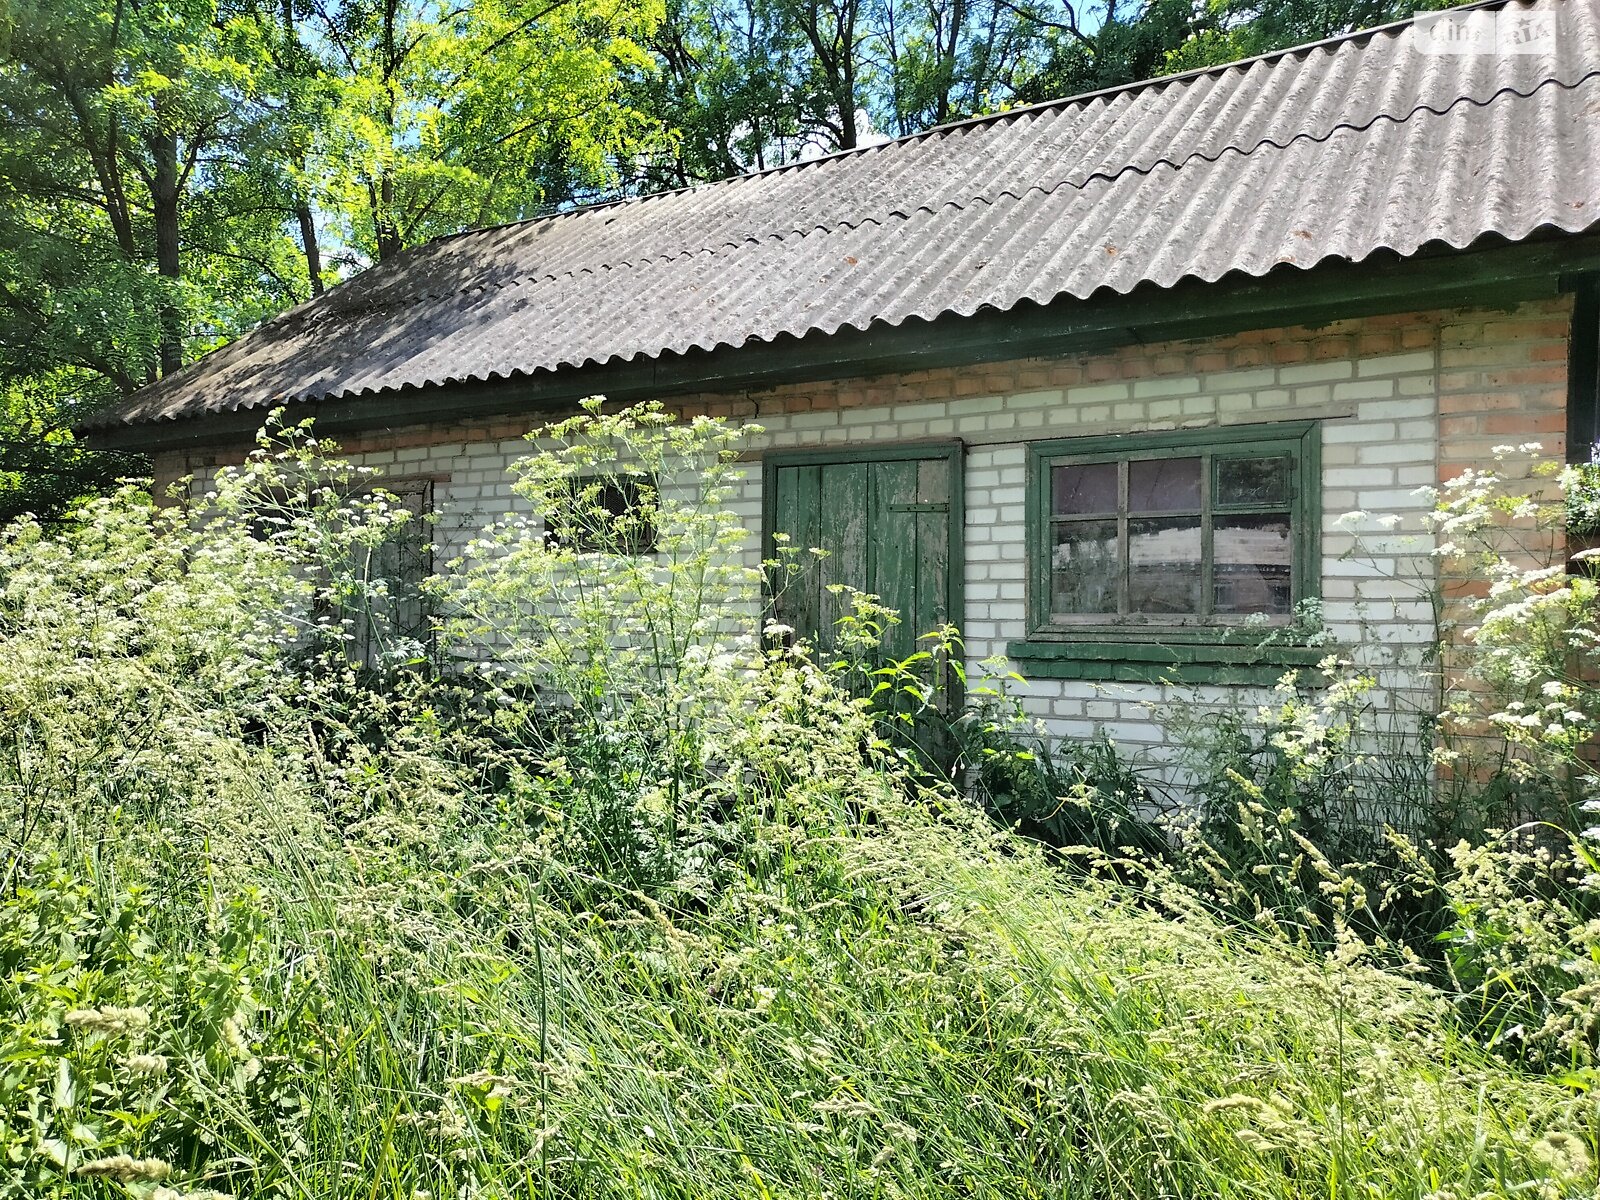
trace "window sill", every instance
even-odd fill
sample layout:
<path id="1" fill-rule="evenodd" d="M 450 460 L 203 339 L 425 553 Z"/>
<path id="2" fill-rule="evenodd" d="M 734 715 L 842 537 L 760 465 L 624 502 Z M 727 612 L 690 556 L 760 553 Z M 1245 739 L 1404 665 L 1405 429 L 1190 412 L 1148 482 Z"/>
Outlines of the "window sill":
<path id="1" fill-rule="evenodd" d="M 1162 642 L 1155 641 L 1055 640 L 1034 639 L 1008 642 L 1007 653 L 1025 677 L 1090 681 L 1205 684 L 1240 686 L 1273 686 L 1288 670 L 1313 668 L 1330 653 L 1330 648 L 1270 644 L 1265 646 L 1216 641 Z"/>

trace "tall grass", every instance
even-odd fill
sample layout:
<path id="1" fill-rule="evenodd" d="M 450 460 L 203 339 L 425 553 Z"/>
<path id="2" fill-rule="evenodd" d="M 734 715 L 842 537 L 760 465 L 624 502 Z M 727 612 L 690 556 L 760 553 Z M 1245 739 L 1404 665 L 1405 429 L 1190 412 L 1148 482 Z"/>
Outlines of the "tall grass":
<path id="1" fill-rule="evenodd" d="M 1233 1196 L 1517 1194 L 1536 1181 L 1592 1186 L 1554 1176 L 1551 1134 L 1591 1136 L 1583 1104 L 1555 1084 L 1517 1075 L 1456 1036 L 1442 996 L 1359 963 L 1311 958 L 1220 924 L 1178 896 L 1151 899 L 1055 875 L 1034 850 L 952 814 L 929 814 L 880 791 L 869 827 L 843 793 L 835 812 L 761 825 L 755 844 L 782 847 L 749 862 L 707 908 L 678 909 L 623 890 L 604 900 L 604 881 L 492 838 L 372 877 L 349 846 L 313 857 L 300 851 L 303 834 L 264 817 L 250 872 L 236 862 L 197 897 L 178 886 L 210 852 L 173 846 L 171 865 L 117 866 L 108 841 L 160 853 L 163 832 L 123 828 L 63 847 L 53 880 L 34 873 L 6 906 L 6 1009 L 38 1032 L 23 1055 L 47 1134 L 81 1125 L 131 1157 L 171 1162 L 175 1176 L 238 1196 L 740 1196 Z M 122 1194 L 24 1156 L 15 1195 Z M 67 1010 L 144 1009 L 148 1029 L 86 1036 L 60 1025 Z M 72 951 L 62 951 L 63 922 L 39 919 L 76 894 Z M 64 1112 L 48 1097 L 64 1073 L 86 1092 Z M 128 1075 L 133 1052 L 169 1059 L 156 1079 Z M 106 1155 L 83 1145 L 76 1164 Z"/>
<path id="2" fill-rule="evenodd" d="M 1063 875 L 1038 847 L 1003 831 L 900 759 L 864 707 L 801 656 L 743 640 L 722 654 L 685 644 L 692 672 L 629 664 L 608 678 L 601 612 L 572 671 L 628 687 L 553 700 L 421 668 L 374 681 L 315 646 L 327 597 L 250 522 L 161 519 L 129 495 L 99 506 L 61 543 L 15 528 L 0 545 L 0 776 L 6 874 L 0 903 L 0 1197 L 285 1197 L 1197 1197 L 1592 1195 L 1595 1110 L 1583 1093 L 1492 1060 L 1461 1035 L 1444 994 L 1366 963 L 1358 944 L 1317 955 L 1213 916 L 1193 894 L 1152 872 L 1139 888 Z M 255 488 L 283 512 L 281 469 L 260 467 L 274 482 L 223 480 L 224 505 Z M 603 564 L 554 547 L 561 584 Z M 622 608 L 630 622 L 654 610 L 644 572 Z M 701 627 L 716 639 L 736 620 L 736 601 Z M 328 515 L 314 503 L 291 520 L 305 534 Z M 693 726 L 681 721 L 683 678 L 696 690 Z"/>

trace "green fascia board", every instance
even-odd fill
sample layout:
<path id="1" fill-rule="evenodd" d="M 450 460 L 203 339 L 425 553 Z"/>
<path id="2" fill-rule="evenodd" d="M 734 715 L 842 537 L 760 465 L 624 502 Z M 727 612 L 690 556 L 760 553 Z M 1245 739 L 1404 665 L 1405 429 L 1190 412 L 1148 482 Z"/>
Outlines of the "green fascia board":
<path id="1" fill-rule="evenodd" d="M 297 415 L 315 418 L 321 434 L 403 428 L 423 423 L 563 411 L 585 397 L 601 393 L 620 403 L 698 393 L 735 393 L 809 382 L 1035 357 L 1093 353 L 1129 344 L 1225 335 L 1255 328 L 1322 324 L 1341 319 L 1443 307 L 1478 305 L 1501 308 L 1558 294 L 1582 273 L 1600 270 L 1600 234 L 1552 236 L 1483 249 L 1402 256 L 1381 252 L 1358 264 L 1327 264 L 1308 269 L 1287 265 L 1264 277 L 1213 282 L 1187 280 L 1167 289 L 1146 284 L 1125 295 L 1022 304 L 1013 309 L 792 337 L 756 344 L 535 374 L 517 381 L 407 389 L 375 396 L 294 404 Z M 148 451 L 236 443 L 254 436 L 271 404 L 250 409 L 81 431 L 90 447 Z"/>

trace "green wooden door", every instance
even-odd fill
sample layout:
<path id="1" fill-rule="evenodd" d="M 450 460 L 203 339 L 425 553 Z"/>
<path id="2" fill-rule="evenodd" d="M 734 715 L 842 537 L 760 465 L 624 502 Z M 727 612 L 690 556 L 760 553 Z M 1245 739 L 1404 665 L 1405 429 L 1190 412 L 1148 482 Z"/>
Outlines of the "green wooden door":
<path id="1" fill-rule="evenodd" d="M 898 661 L 929 645 L 917 639 L 944 624 L 961 622 L 961 446 L 955 442 L 841 452 L 817 451 L 770 454 L 765 461 L 766 537 L 769 556 L 779 533 L 800 550 L 801 572 L 786 578 L 774 599 L 775 617 L 827 652 L 835 648 L 840 617 L 847 609 L 849 597 L 830 593 L 829 585 L 844 584 L 875 595 L 900 614 L 900 623 L 889 632 L 881 653 L 882 661 Z M 807 552 L 813 547 L 828 552 L 818 561 Z"/>

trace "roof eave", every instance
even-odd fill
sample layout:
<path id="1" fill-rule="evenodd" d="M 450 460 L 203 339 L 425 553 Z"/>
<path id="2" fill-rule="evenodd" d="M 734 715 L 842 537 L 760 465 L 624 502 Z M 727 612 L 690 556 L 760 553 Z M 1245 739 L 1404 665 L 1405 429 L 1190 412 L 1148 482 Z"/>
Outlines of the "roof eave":
<path id="1" fill-rule="evenodd" d="M 1253 328 L 1324 324 L 1338 319 L 1465 305 L 1501 307 L 1559 293 L 1579 274 L 1600 271 L 1600 231 L 1573 236 L 1556 234 L 1517 243 L 1403 257 L 1384 253 L 1360 263 L 1325 264 L 1309 270 L 1286 265 L 1266 277 L 1184 282 L 1167 289 L 1146 285 L 1129 294 L 1022 305 L 1013 309 L 800 337 L 738 347 L 532 374 L 512 381 L 456 384 L 295 403 L 295 413 L 315 418 L 319 432 L 330 435 L 476 418 L 558 411 L 597 393 L 619 402 L 705 393 L 757 391 L 785 383 L 892 374 L 948 365 L 1095 352 L 1129 344 L 1223 335 Z M 79 431 L 88 446 L 150 452 L 239 443 L 252 437 L 273 406 L 257 407 Z"/>

